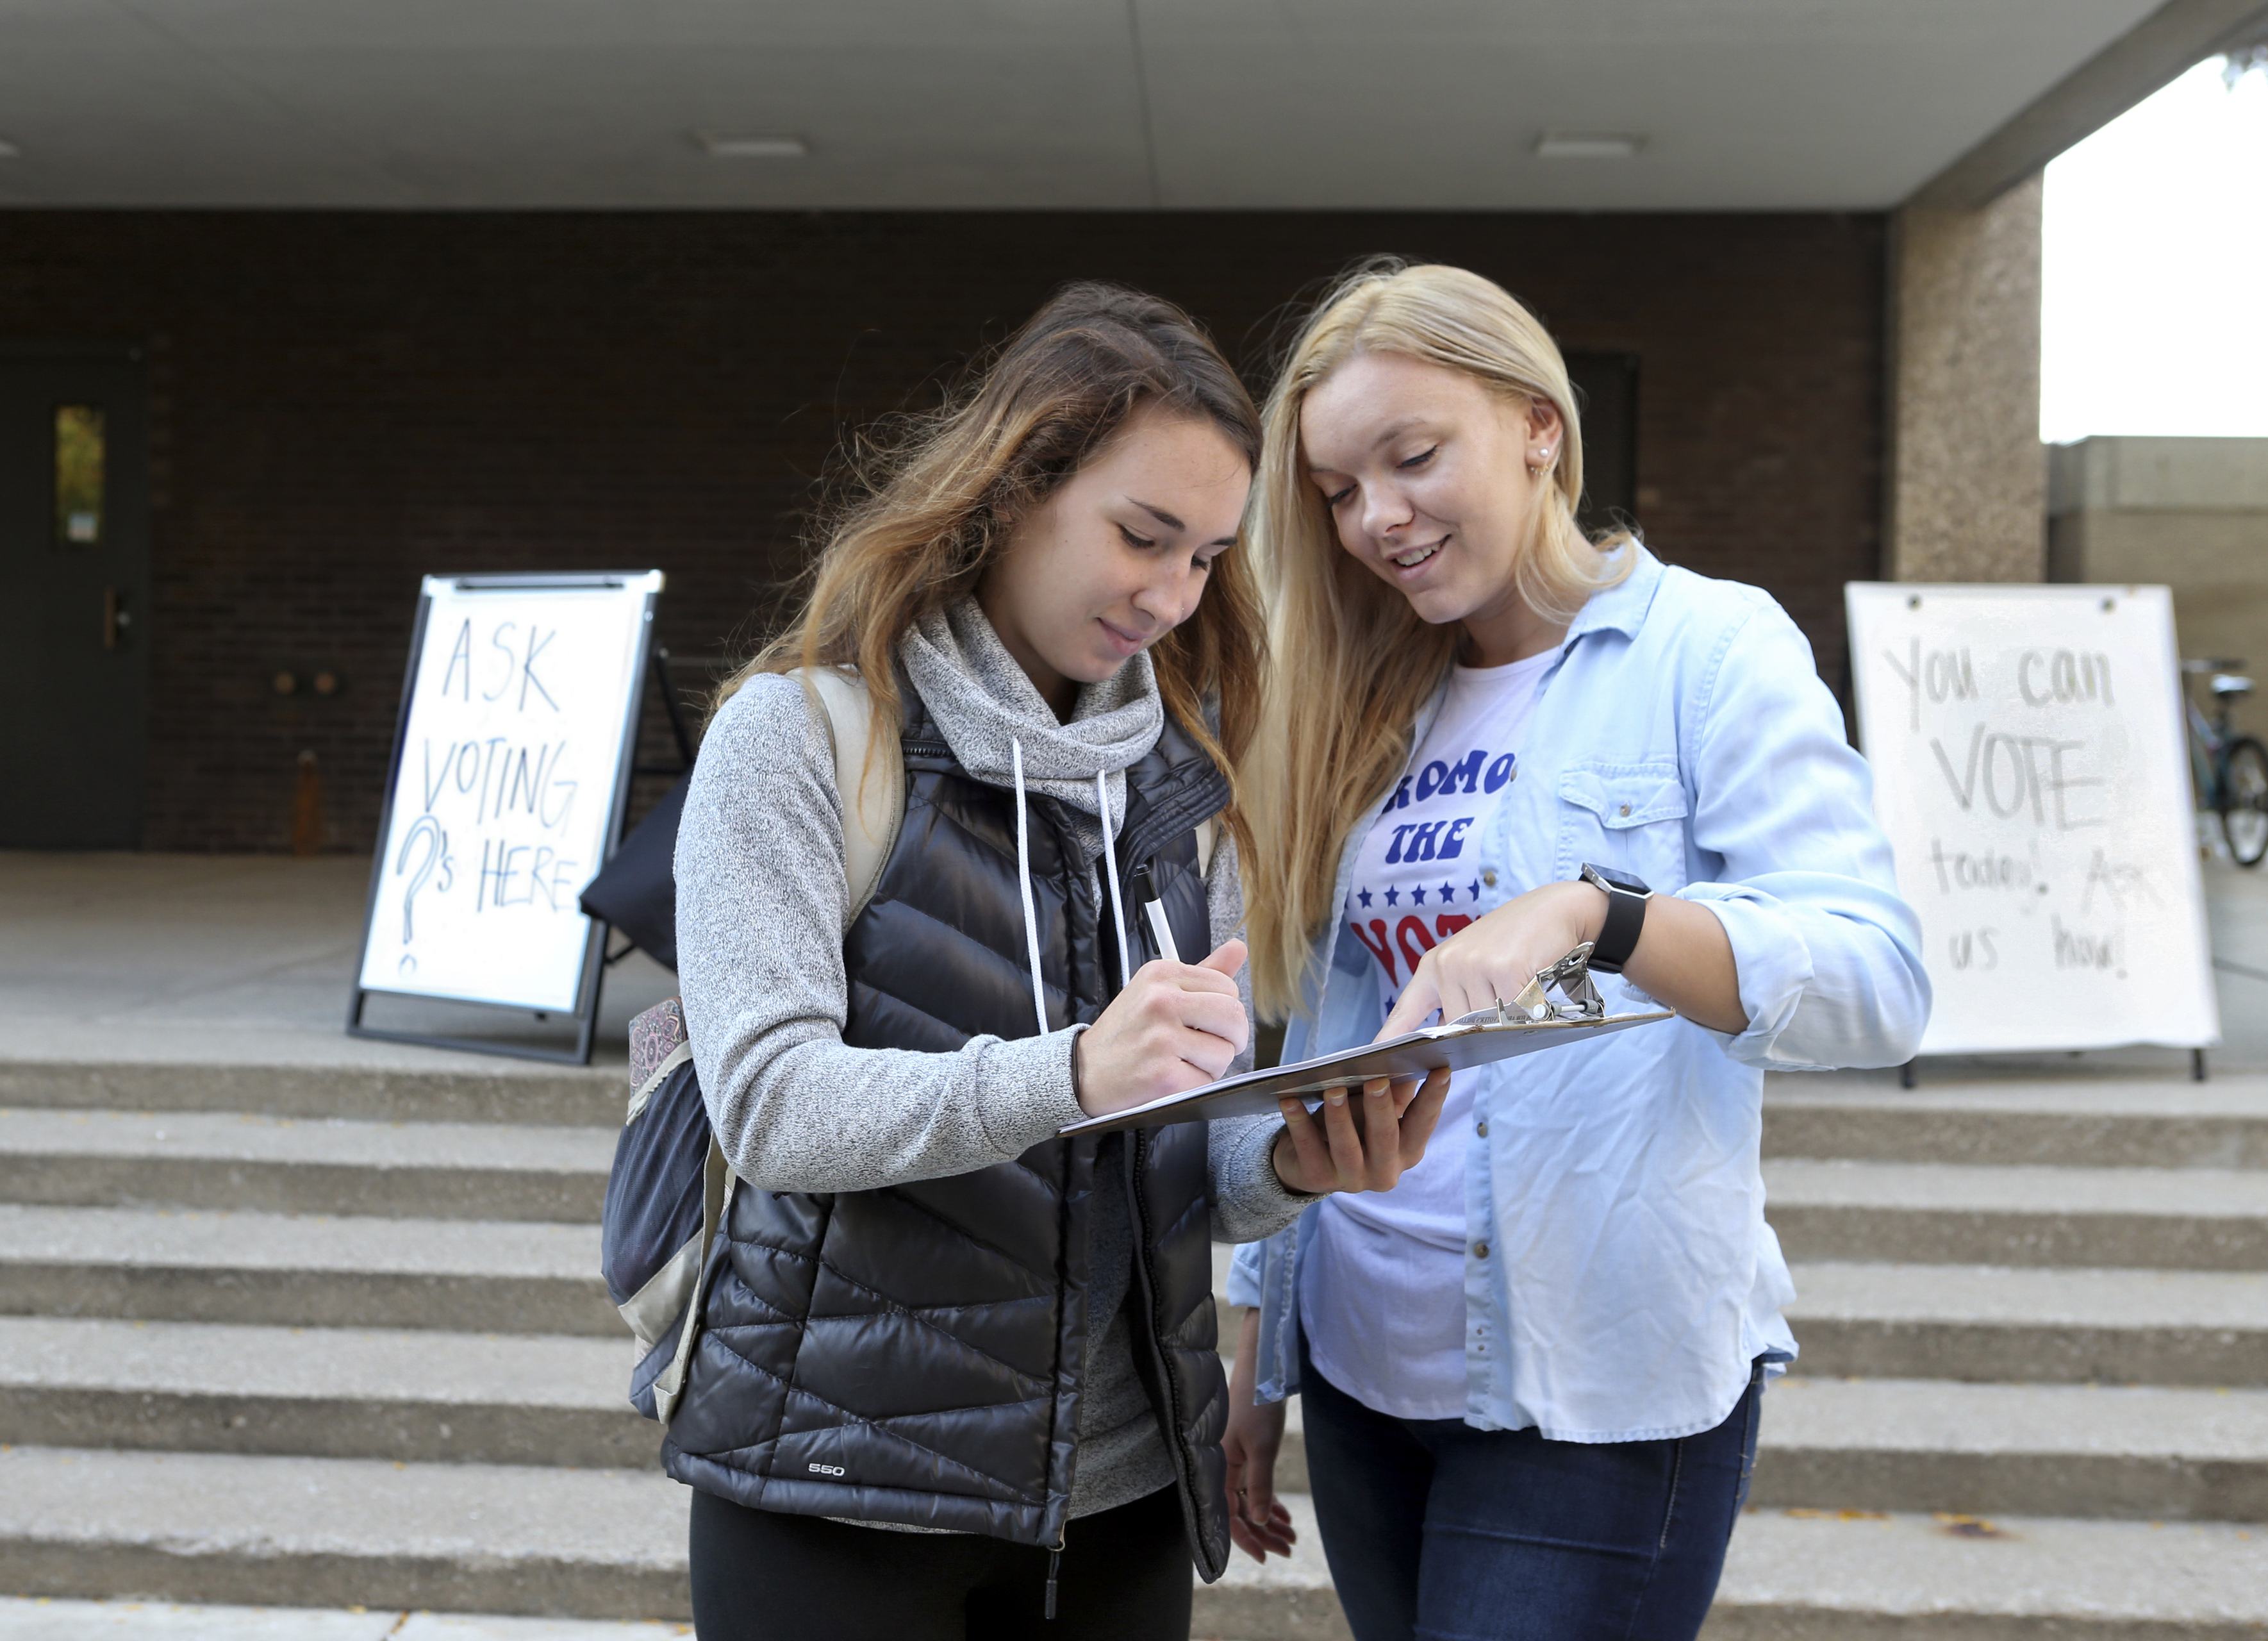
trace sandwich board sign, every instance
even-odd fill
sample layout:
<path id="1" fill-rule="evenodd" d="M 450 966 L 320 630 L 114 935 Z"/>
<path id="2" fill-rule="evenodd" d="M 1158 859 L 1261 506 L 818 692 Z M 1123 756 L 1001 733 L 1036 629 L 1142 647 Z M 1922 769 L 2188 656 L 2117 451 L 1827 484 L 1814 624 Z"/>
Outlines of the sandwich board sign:
<path id="1" fill-rule="evenodd" d="M 1845 590 L 1860 744 L 1874 771 L 1875 811 L 1894 848 L 1900 891 L 1918 914 L 1935 1001 L 1923 1054 L 2083 1049 L 2146 1044 L 2201 1049 L 2220 1040 L 2169 592 L 2163 587 L 1851 583 Z"/>
<path id="2" fill-rule="evenodd" d="M 436 576 L 423 580 L 373 867 L 360 964 L 348 1025 L 353 1034 L 581 1062 L 589 1059 L 606 927 L 580 910 L 578 894 L 619 843 L 633 765 L 639 705 L 661 572 L 617 573 Z M 437 999 L 570 1016 L 579 1023 L 575 1053 L 376 1029 L 363 1023 L 364 1000 L 372 993 Z"/>

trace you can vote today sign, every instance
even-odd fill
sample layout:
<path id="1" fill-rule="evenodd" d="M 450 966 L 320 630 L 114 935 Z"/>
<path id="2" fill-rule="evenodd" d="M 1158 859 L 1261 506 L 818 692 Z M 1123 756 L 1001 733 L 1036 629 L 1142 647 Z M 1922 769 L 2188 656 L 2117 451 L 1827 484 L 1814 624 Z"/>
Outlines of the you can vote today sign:
<path id="1" fill-rule="evenodd" d="M 365 989 L 574 1013 L 595 970 L 600 927 L 580 911 L 578 895 L 618 839 L 659 572 L 615 575 L 427 578 L 399 729 L 358 983 Z"/>
<path id="2" fill-rule="evenodd" d="M 1845 589 L 1860 740 L 1874 775 L 1876 812 L 1895 848 L 1900 891 L 1918 913 L 1935 1001 L 1924 1053 L 2105 1047 L 2139 1043 L 2200 1047 L 2219 1040 L 2169 596 L 2165 588 L 1851 584 Z"/>

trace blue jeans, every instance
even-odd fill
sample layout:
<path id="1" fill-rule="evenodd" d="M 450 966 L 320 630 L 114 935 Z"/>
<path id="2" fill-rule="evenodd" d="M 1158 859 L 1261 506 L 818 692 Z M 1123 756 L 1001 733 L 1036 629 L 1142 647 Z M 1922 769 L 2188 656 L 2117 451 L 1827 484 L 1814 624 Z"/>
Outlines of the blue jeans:
<path id="1" fill-rule="evenodd" d="M 1678 1439 L 1603 1445 L 1545 1441 L 1535 1430 L 1481 1431 L 1458 1420 L 1406 1420 L 1375 1412 L 1331 1385 L 1314 1367 L 1301 1340 L 1300 1386 L 1310 1484 L 1329 1570 L 1357 1641 L 1694 1641 L 1712 1600 L 1734 1521 L 1746 1499 L 1755 1456 L 1763 1364 L 1727 1419 L 1714 1430 Z"/>

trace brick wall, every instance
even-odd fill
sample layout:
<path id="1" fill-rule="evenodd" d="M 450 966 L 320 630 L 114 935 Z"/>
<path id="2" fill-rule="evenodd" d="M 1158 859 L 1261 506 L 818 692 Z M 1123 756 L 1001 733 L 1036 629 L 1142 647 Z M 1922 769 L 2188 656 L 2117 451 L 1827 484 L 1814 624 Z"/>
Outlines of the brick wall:
<path id="1" fill-rule="evenodd" d="M 1843 676 L 1840 583 L 1878 572 L 1883 225 L 1871 216 L 1617 216 L 13 213 L 0 217 L 0 339 L 87 338 L 146 342 L 153 398 L 152 702 L 144 844 L 154 849 L 261 850 L 289 843 L 297 752 L 312 747 L 322 763 L 334 846 L 366 850 L 373 835 L 418 577 L 431 571 L 662 566 L 662 640 L 682 654 L 745 647 L 776 584 L 797 566 L 799 518 L 843 429 L 924 396 L 971 348 L 1000 336 L 1065 277 L 1108 276 L 1155 289 L 1197 312 L 1260 385 L 1270 329 L 1287 299 L 1358 255 L 1383 248 L 1462 262 L 1498 279 L 1539 310 L 1566 346 L 1638 357 L 1638 514 L 1665 558 L 1771 588 L 1810 632 L 1829 680 Z M 335 668 L 348 685 L 335 699 L 277 698 L 268 682 L 279 668 Z"/>

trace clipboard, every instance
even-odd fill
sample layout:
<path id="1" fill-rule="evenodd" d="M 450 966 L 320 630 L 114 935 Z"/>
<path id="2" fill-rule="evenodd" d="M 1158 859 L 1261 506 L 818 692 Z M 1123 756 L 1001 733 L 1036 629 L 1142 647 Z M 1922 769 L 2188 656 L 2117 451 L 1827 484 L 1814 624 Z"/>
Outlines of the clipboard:
<path id="1" fill-rule="evenodd" d="M 1277 1112 L 1280 1098 L 1299 1096 L 1313 1105 L 1331 1089 L 1357 1086 L 1381 1077 L 1396 1080 L 1420 1077 L 1435 1069 L 1463 1070 L 1672 1018 L 1673 1011 L 1660 1009 L 1609 1014 L 1587 972 L 1588 942 L 1536 975 L 1515 998 L 1442 1024 L 1338 1053 L 1278 1067 L 1245 1072 L 1201 1087 L 1065 1126 L 1058 1136 L 1068 1137 L 1181 1122 Z"/>

